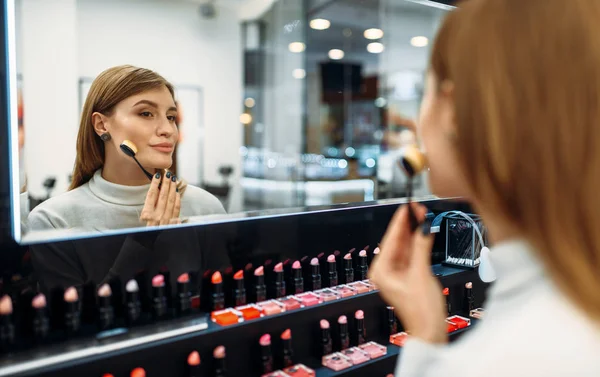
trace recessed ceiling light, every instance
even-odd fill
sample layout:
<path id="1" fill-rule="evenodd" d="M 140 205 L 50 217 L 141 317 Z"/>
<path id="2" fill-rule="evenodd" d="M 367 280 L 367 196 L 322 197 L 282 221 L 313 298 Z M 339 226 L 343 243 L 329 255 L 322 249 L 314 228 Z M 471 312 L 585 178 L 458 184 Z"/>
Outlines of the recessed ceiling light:
<path id="1" fill-rule="evenodd" d="M 417 47 L 424 47 L 428 45 L 429 41 L 427 37 L 423 36 L 416 36 L 412 38 L 410 42 L 412 46 Z"/>
<path id="2" fill-rule="evenodd" d="M 312 29 L 317 30 L 324 30 L 329 28 L 331 24 L 332 23 L 328 20 L 324 19 L 312 19 L 309 24 Z"/>
<path id="3" fill-rule="evenodd" d="M 305 51 L 306 46 L 304 43 L 300 42 L 291 42 L 288 47 L 290 52 L 295 53 L 300 53 L 304 51 Z"/>
<path id="4" fill-rule="evenodd" d="M 255 105 L 255 99 L 251 97 L 245 98 L 244 105 L 249 108 L 253 108 Z"/>
<path id="5" fill-rule="evenodd" d="M 367 46 L 367 51 L 371 53 L 376 54 L 383 52 L 385 48 L 383 44 L 378 42 L 372 42 L 374 43 L 369 43 Z"/>
<path id="6" fill-rule="evenodd" d="M 364 31 L 364 36 L 365 38 L 370 40 L 374 40 L 382 38 L 384 34 L 383 30 L 376 28 L 371 28 Z"/>
<path id="7" fill-rule="evenodd" d="M 239 119 L 242 124 L 247 125 L 251 123 L 252 121 L 252 117 L 251 115 L 247 113 L 244 113 L 240 115 Z"/>
<path id="8" fill-rule="evenodd" d="M 306 76 L 306 71 L 303 69 L 294 69 L 292 73 L 292 76 L 296 79 L 304 79 Z"/>
<path id="9" fill-rule="evenodd" d="M 339 60 L 343 59 L 345 54 L 343 50 L 337 49 L 331 49 L 328 53 L 329 58 L 333 60 Z"/>

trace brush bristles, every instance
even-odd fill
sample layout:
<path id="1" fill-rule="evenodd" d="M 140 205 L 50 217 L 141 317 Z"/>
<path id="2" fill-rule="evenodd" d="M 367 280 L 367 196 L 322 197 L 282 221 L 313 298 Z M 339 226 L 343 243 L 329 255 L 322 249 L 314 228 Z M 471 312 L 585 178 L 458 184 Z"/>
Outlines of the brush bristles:
<path id="1" fill-rule="evenodd" d="M 135 144 L 129 140 L 125 140 L 121 143 L 120 147 L 122 151 L 126 154 L 131 157 L 133 157 L 137 154 L 138 150 Z"/>

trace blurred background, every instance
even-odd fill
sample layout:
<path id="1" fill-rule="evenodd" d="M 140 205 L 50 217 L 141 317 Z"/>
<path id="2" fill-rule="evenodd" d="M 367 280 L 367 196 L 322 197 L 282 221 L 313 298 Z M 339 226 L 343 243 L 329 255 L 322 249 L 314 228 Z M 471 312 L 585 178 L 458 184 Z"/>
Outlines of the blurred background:
<path id="1" fill-rule="evenodd" d="M 25 211 L 68 188 L 75 155 L 75 143 L 81 107 L 93 78 L 111 66 L 130 64 L 155 70 L 176 86 L 177 101 L 181 109 L 181 137 L 173 170 L 192 184 L 205 188 L 220 198 L 229 212 L 355 202 L 405 196 L 405 179 L 394 162 L 402 148 L 417 141 L 415 130 L 430 45 L 444 10 L 404 0 L 17 0 L 17 61 L 19 77 L 20 184 L 27 203 L 21 203 Z M 416 182 L 415 195 L 427 195 L 426 175 Z"/>

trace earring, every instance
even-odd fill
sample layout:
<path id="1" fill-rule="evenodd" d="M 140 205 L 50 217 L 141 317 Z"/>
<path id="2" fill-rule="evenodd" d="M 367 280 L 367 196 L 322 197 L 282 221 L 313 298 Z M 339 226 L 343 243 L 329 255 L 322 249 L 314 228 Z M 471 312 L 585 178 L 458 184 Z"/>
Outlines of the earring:
<path id="1" fill-rule="evenodd" d="M 111 139 L 111 135 L 107 132 L 108 133 L 102 133 L 104 134 L 100 135 L 101 140 L 105 142 L 110 140 Z"/>

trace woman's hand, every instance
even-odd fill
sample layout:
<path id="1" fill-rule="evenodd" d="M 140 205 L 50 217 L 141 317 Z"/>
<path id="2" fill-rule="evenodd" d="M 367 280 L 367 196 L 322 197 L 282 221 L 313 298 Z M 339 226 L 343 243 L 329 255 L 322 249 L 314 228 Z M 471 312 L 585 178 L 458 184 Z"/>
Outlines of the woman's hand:
<path id="1" fill-rule="evenodd" d="M 179 218 L 181 205 L 181 196 L 178 191 L 176 177 L 168 171 L 162 178 L 159 172 L 153 177 L 150 188 L 147 194 L 144 206 L 141 213 L 140 220 L 146 223 L 147 226 L 163 225 L 181 223 Z"/>
<path id="2" fill-rule="evenodd" d="M 431 272 L 430 258 L 433 241 L 433 236 L 423 234 L 419 226 L 414 233 L 410 231 L 408 206 L 405 205 L 398 209 L 390 223 L 380 246 L 380 254 L 375 258 L 369 271 L 369 276 L 378 287 L 382 296 L 390 305 L 394 306 L 396 314 L 405 328 L 413 336 L 430 343 L 445 343 L 447 339 L 443 296 L 441 286 Z M 426 212 L 425 207 L 415 204 L 411 205 L 420 224 L 424 220 Z"/>

